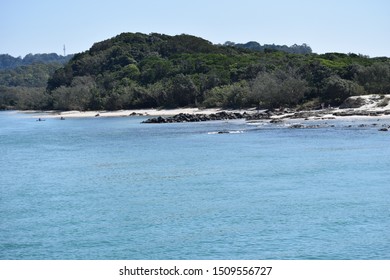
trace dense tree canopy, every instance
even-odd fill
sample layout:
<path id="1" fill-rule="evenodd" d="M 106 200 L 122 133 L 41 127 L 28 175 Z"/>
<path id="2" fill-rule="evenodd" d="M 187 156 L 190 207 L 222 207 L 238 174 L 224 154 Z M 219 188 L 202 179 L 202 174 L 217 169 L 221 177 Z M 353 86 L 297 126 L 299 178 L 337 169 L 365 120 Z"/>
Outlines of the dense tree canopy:
<path id="1" fill-rule="evenodd" d="M 53 53 L 51 54 L 27 54 L 24 58 L 18 57 L 16 58 L 9 55 L 0 55 L 0 109 L 14 108 L 23 109 L 48 109 L 50 97 L 46 92 L 47 82 L 50 77 L 56 70 L 60 68 L 71 59 L 72 55 L 62 56 Z"/>
<path id="2" fill-rule="evenodd" d="M 104 109 L 109 110 L 154 107 L 175 107 L 192 106 L 211 107 L 218 106 L 234 108 L 256 106 L 266 108 L 301 105 L 305 103 L 317 106 L 322 103 L 338 105 L 346 98 L 352 95 L 376 93 L 381 94 L 390 93 L 390 58 L 369 58 L 365 56 L 353 54 L 328 53 L 322 55 L 312 54 L 309 45 L 294 45 L 290 47 L 295 52 L 273 49 L 255 50 L 231 44 L 215 45 L 201 38 L 185 34 L 174 36 L 158 34 L 124 33 L 115 37 L 95 44 L 87 51 L 77 54 L 67 63 L 55 71 L 51 68 L 46 90 L 36 94 L 38 100 L 30 106 L 62 110 L 76 109 L 81 110 Z M 27 68 L 15 70 L 13 74 L 0 72 L 0 76 L 2 88 L 0 101 L 1 107 L 28 107 L 31 103 L 23 101 L 26 86 L 41 87 L 48 76 L 37 70 L 32 73 Z M 17 86 L 21 89 L 19 93 L 15 94 Z M 22 71 L 24 75 L 19 75 L 16 71 Z M 7 91 L 4 86 L 14 88 Z"/>
<path id="3" fill-rule="evenodd" d="M 236 43 L 229 41 L 224 44 L 226 46 L 233 46 L 239 48 L 249 49 L 251 50 L 267 52 L 272 51 L 280 51 L 288 53 L 299 54 L 310 54 L 312 53 L 312 49 L 306 44 L 299 45 L 295 44 L 291 46 L 282 45 L 268 44 L 262 45 L 257 42 L 251 41 L 244 44 L 240 43 Z"/>

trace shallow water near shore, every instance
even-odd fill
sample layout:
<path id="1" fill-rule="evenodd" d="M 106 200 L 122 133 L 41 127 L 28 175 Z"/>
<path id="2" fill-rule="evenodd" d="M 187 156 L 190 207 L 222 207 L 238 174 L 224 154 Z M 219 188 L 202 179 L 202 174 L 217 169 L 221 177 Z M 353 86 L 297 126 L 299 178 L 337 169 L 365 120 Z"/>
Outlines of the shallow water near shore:
<path id="1" fill-rule="evenodd" d="M 312 122 L 320 126 L 312 129 L 292 129 L 283 124 L 247 123 L 243 120 L 196 123 L 158 124 L 141 124 L 145 117 L 50 119 L 40 122 L 17 112 L 0 112 L 0 259 L 390 259 L 390 171 L 390 132 L 381 132 L 377 129 L 390 121 L 372 119 L 348 121 L 333 120 Z"/>

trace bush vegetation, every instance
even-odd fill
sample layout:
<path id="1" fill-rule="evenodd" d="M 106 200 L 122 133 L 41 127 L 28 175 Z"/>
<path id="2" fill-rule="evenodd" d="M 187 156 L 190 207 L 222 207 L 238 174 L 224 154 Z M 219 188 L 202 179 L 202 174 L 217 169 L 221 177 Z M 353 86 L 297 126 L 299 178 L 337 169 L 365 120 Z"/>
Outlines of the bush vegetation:
<path id="1" fill-rule="evenodd" d="M 24 69 L 4 70 L 0 71 L 0 103 L 2 108 L 33 108 L 65 110 L 110 110 L 140 108 L 163 107 L 169 108 L 190 106 L 207 107 L 224 107 L 237 108 L 254 106 L 264 108 L 268 108 L 303 105 L 316 107 L 321 103 L 339 105 L 349 96 L 365 94 L 390 94 L 390 58 L 370 58 L 366 56 L 353 54 L 329 53 L 321 55 L 311 53 L 311 47 L 294 45 L 296 52 L 288 52 L 275 49 L 267 49 L 257 50 L 231 44 L 215 45 L 201 38 L 183 34 L 175 36 L 159 34 L 124 33 L 115 37 L 95 44 L 87 51 L 74 55 L 70 61 L 61 67 L 50 65 L 28 67 L 49 68 L 43 71 Z M 34 88 L 30 92 L 25 87 Z"/>

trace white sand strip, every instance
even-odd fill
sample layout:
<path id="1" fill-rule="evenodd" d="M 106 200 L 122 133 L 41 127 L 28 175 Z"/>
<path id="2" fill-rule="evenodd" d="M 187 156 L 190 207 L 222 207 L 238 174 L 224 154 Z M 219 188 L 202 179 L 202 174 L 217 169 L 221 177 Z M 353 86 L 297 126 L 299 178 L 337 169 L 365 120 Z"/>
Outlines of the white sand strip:
<path id="1" fill-rule="evenodd" d="M 218 108 L 207 109 L 189 108 L 179 108 L 175 109 L 164 109 L 160 110 L 156 109 L 147 109 L 129 110 L 107 111 L 44 111 L 46 112 L 38 111 L 20 111 L 22 112 L 30 114 L 31 118 L 39 118 L 43 119 L 56 118 L 78 118 L 101 117 L 117 117 L 140 116 L 149 116 L 153 117 L 158 116 L 171 116 L 176 115 L 181 113 L 190 114 L 214 114 L 222 111 L 231 112 L 255 112 L 255 109 L 237 110 L 226 110 Z"/>

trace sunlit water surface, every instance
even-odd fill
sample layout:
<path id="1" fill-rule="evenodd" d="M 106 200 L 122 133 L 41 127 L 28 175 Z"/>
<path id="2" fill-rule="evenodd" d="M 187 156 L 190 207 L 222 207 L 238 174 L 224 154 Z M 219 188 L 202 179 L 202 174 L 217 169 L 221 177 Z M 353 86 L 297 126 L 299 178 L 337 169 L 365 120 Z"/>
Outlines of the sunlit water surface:
<path id="1" fill-rule="evenodd" d="M 111 118 L 47 119 L 39 123 L 30 115 L 13 112 L 0 112 L 0 259 L 390 259 L 390 132 L 379 132 L 378 128 L 387 122 L 374 120 L 348 122 L 329 120 L 324 127 L 309 129 L 290 129 L 285 124 L 275 125 L 264 123 L 250 124 L 242 121 L 166 124 L 141 124 L 143 117 Z M 218 134 L 219 130 L 232 133 Z"/>

